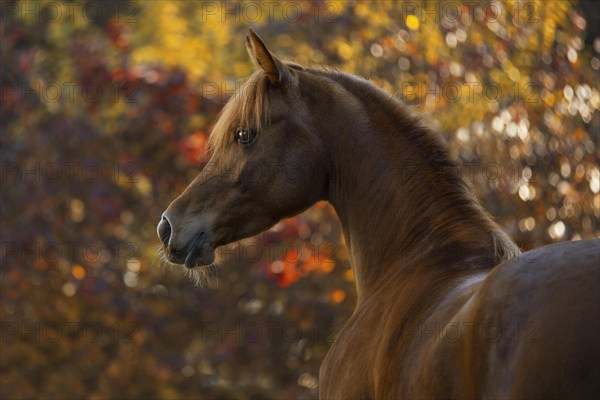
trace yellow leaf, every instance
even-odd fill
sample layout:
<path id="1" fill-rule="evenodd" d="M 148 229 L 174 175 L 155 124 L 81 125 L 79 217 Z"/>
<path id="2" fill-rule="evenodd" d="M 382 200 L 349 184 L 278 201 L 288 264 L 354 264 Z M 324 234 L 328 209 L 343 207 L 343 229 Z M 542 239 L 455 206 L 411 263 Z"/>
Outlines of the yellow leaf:
<path id="1" fill-rule="evenodd" d="M 406 25 L 409 29 L 413 30 L 417 30 L 419 27 L 419 23 L 420 25 L 419 19 L 414 15 L 408 15 L 406 18 Z"/>

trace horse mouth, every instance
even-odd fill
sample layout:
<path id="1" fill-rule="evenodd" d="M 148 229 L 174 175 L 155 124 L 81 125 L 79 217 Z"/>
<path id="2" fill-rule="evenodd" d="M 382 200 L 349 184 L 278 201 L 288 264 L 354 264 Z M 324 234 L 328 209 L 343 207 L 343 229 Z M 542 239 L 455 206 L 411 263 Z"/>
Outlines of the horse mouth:
<path id="1" fill-rule="evenodd" d="M 201 232 L 193 241 L 191 244 L 182 249 L 177 249 L 168 244 L 166 251 L 166 257 L 168 261 L 174 264 L 182 265 L 189 269 L 211 265 L 215 259 L 215 249 L 208 241 L 204 232 Z"/>
<path id="2" fill-rule="evenodd" d="M 202 244 L 196 244 L 190 248 L 190 250 L 185 259 L 183 264 L 186 268 L 191 269 L 193 268 L 211 265 L 215 259 L 215 251 L 213 247 L 208 243 Z"/>

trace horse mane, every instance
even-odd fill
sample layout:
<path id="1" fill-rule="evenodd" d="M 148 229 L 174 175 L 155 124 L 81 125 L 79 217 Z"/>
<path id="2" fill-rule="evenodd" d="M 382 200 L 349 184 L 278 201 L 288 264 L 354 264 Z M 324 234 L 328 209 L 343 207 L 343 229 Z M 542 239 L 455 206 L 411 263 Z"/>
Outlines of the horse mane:
<path id="1" fill-rule="evenodd" d="M 451 158 L 448 150 L 441 138 L 426 122 L 422 116 L 417 114 L 412 108 L 365 79 L 339 71 L 333 68 L 310 68 L 308 72 L 329 78 L 359 98 L 369 114 L 374 119 L 381 115 L 381 120 L 385 120 L 385 116 L 392 116 L 393 126 L 385 127 L 394 134 L 401 134 L 421 156 L 436 173 L 436 178 L 444 189 L 443 200 L 447 202 L 447 212 L 439 212 L 439 199 L 430 198 L 422 200 L 427 211 L 422 216 L 423 220 L 428 220 L 440 237 L 447 237 L 447 245 L 451 247 L 456 243 L 475 243 L 481 239 L 472 232 L 482 231 L 491 236 L 491 254 L 487 255 L 489 262 L 494 265 L 517 256 L 521 253 L 517 245 L 493 220 L 491 216 L 480 204 L 471 185 L 460 175 L 458 165 Z M 474 253 L 473 265 L 482 265 L 481 260 L 477 260 Z M 466 229 L 466 226 L 474 226 L 474 230 Z M 418 178 L 412 184 L 418 184 Z M 442 247 L 441 251 L 449 250 Z"/>

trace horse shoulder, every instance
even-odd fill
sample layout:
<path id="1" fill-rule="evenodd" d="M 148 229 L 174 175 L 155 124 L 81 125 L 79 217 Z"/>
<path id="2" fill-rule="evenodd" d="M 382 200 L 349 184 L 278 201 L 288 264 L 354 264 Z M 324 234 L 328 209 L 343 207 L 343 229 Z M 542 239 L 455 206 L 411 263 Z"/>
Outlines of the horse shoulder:
<path id="1" fill-rule="evenodd" d="M 470 274 L 454 280 L 447 285 L 447 290 L 434 307 L 428 311 L 427 317 L 419 323 L 416 329 L 406 333 L 412 336 L 405 354 L 406 367 L 403 371 L 403 384 L 397 394 L 407 398 L 466 398 L 473 397 L 473 386 L 471 370 L 472 359 L 470 349 L 474 333 L 473 320 L 477 305 L 477 291 L 487 275 L 488 271 L 475 271 Z"/>

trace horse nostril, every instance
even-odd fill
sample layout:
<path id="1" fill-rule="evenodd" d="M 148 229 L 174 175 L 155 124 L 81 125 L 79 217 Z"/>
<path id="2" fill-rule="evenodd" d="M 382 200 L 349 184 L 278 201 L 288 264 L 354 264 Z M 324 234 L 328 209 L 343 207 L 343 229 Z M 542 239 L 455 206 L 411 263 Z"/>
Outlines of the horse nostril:
<path id="1" fill-rule="evenodd" d="M 171 230 L 172 232 L 171 226 L 167 218 L 163 216 L 157 228 L 158 235 L 165 247 L 168 246 L 170 237 L 171 237 Z"/>

